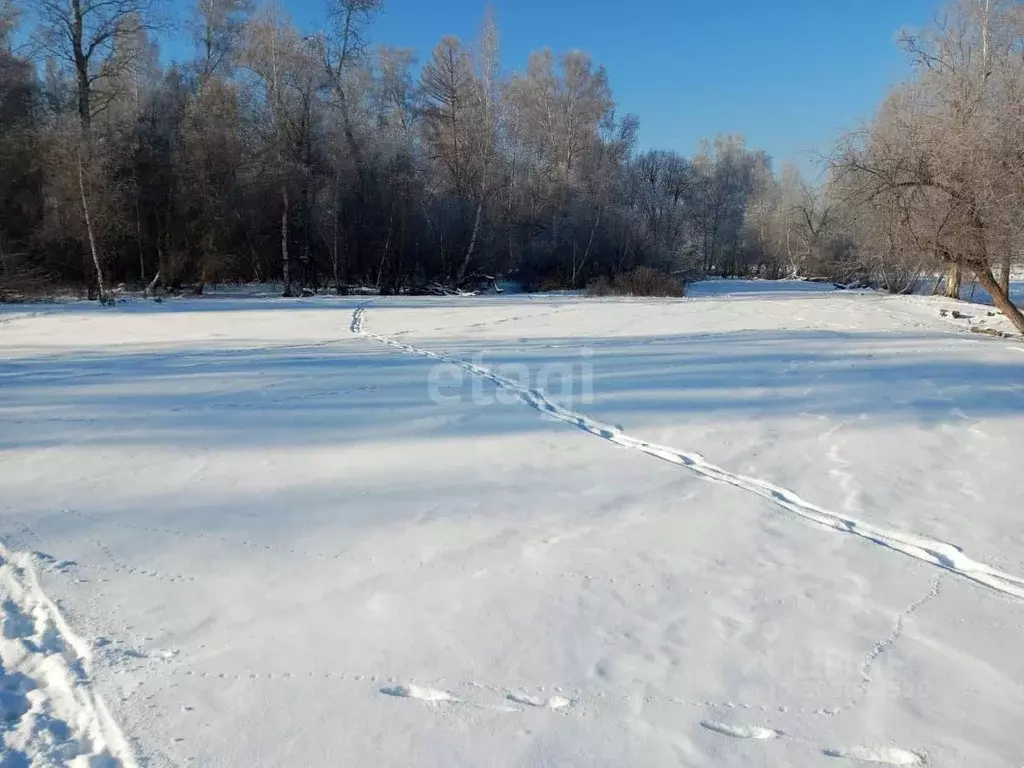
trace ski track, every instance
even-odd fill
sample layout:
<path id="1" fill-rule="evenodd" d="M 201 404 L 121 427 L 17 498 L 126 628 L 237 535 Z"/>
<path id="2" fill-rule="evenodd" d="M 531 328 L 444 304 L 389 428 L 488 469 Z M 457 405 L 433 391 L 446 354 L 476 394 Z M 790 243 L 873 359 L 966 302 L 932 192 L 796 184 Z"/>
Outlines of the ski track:
<path id="1" fill-rule="evenodd" d="M 1024 578 L 998 569 L 970 558 L 958 546 L 924 537 L 892 530 L 845 515 L 833 512 L 803 499 L 795 492 L 762 479 L 732 473 L 713 464 L 699 454 L 652 443 L 629 435 L 617 428 L 558 405 L 547 398 L 543 392 L 523 386 L 488 369 L 445 354 L 433 352 L 367 331 L 362 327 L 369 301 L 356 307 L 349 327 L 352 333 L 392 347 L 401 351 L 455 366 L 484 379 L 513 394 L 523 403 L 543 414 L 614 444 L 652 456 L 687 469 L 706 479 L 727 484 L 761 497 L 800 518 L 838 532 L 850 534 L 940 568 L 1017 599 L 1024 599 Z"/>
<path id="2" fill-rule="evenodd" d="M 93 684 L 90 673 L 92 650 L 89 644 L 74 633 L 59 610 L 41 588 L 32 555 L 22 552 L 13 552 L 0 543 L 0 700 L 0 714 L 8 726 L 0 734 L 4 757 L 3 765 L 30 765 L 36 768 L 69 764 L 138 768 L 130 747 Z"/>

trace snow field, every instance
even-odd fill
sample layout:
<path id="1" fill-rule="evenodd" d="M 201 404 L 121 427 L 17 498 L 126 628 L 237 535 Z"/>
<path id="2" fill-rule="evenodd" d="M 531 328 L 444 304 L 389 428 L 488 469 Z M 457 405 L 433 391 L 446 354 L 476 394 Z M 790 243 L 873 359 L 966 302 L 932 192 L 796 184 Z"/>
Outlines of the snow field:
<path id="1" fill-rule="evenodd" d="M 1020 753 L 1022 590 L 1024 530 L 1011 462 L 1020 446 L 1024 359 L 1016 342 L 973 335 L 937 314 L 941 301 L 832 293 L 804 284 L 729 284 L 706 284 L 684 302 L 569 298 L 215 300 L 127 306 L 108 313 L 73 304 L 56 314 L 14 319 L 0 328 L 0 476 L 4 571 L 25 581 L 30 563 L 45 596 L 87 659 L 66 688 L 95 695 L 62 710 L 80 754 L 148 765 L 529 765 L 1014 765 Z M 7 751 L 58 766 L 65 757 L 30 746 L 43 730 L 15 713 L 4 736 Z M 582 373 L 592 366 L 593 401 L 536 386 L 546 365 Z M 4 637 L 32 601 L 5 579 Z M 465 374 L 439 401 L 428 386 L 436 365 Z M 38 698 L 58 702 L 63 688 L 40 685 Z M 15 677 L 4 656 L 4 691 Z"/>

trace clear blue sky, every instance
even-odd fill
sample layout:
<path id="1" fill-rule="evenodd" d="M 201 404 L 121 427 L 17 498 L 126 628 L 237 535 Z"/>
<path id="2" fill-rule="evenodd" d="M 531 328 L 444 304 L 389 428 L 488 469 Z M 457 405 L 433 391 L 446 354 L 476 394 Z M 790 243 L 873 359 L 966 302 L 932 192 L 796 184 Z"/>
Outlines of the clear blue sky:
<path id="1" fill-rule="evenodd" d="M 900 28 L 927 24 L 941 3 L 937 0 L 603 0 L 490 0 L 500 26 L 503 61 L 508 70 L 523 67 L 529 52 L 547 46 L 556 51 L 581 48 L 607 67 L 619 111 L 638 113 L 641 123 L 640 146 L 668 148 L 692 155 L 701 138 L 723 133 L 743 133 L 750 146 L 768 151 L 777 161 L 793 160 L 806 171 L 814 164 L 807 150 L 825 151 L 844 129 L 853 128 L 875 108 L 890 83 L 906 75 L 906 64 L 895 40 Z M 418 49 L 422 61 L 442 35 L 453 34 L 469 42 L 477 36 L 487 0 L 385 0 L 385 10 L 373 28 L 373 42 Z M 321 0 L 282 0 L 297 24 L 307 30 L 317 27 L 323 13 Z"/>

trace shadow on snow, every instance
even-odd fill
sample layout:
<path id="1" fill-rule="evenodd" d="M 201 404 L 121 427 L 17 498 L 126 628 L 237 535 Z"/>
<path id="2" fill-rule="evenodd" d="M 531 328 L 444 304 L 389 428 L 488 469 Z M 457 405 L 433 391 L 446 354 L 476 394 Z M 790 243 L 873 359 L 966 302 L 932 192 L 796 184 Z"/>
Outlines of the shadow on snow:
<path id="1" fill-rule="evenodd" d="M 0 362 L 0 449 L 8 450 L 82 443 L 182 447 L 313 445 L 384 440 L 412 435 L 438 438 L 557 428 L 518 405 L 483 405 L 478 396 L 493 400 L 494 385 L 464 374 L 462 384 L 439 388 L 446 401 L 433 402 L 428 381 L 434 361 L 384 347 L 371 340 L 351 338 L 335 343 L 260 348 L 110 353 L 60 353 Z M 570 366 L 576 378 L 570 382 L 578 395 L 584 345 L 592 350 L 594 404 L 565 400 L 566 405 L 599 417 L 606 411 L 629 430 L 631 422 L 654 423 L 684 414 L 688 420 L 759 416 L 871 414 L 875 417 L 930 426 L 952 420 L 955 408 L 975 417 L 1024 413 L 1024 362 L 976 354 L 979 345 L 1002 343 L 939 333 L 879 333 L 812 331 L 752 331 L 657 338 L 541 339 L 494 342 L 475 361 L 508 373 L 511 363 L 530 371 L 531 386 L 545 365 Z M 476 351 L 453 343 L 422 343 L 422 347 L 471 361 Z"/>

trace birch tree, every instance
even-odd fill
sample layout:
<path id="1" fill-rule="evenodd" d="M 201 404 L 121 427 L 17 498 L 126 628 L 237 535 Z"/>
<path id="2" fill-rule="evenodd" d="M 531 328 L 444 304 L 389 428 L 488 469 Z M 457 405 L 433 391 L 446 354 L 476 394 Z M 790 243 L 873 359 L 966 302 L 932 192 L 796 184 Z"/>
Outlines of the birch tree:
<path id="1" fill-rule="evenodd" d="M 280 202 L 279 217 L 280 252 L 285 296 L 293 296 L 293 280 L 289 230 L 291 201 L 290 178 L 292 163 L 289 129 L 289 70 L 301 55 L 302 39 L 282 14 L 278 6 L 269 6 L 248 23 L 244 63 L 254 77 L 253 88 L 257 130 L 264 150 L 260 157 L 262 169 L 277 188 Z"/>
<path id="2" fill-rule="evenodd" d="M 29 0 L 27 6 L 38 23 L 35 38 L 36 45 L 42 53 L 68 66 L 74 75 L 78 124 L 78 138 L 74 166 L 81 210 L 100 300 L 107 301 L 107 289 L 92 208 L 94 192 L 87 181 L 95 178 L 94 158 L 95 146 L 92 134 L 93 118 L 111 103 L 115 95 L 98 87 L 103 80 L 117 75 L 136 64 L 132 56 L 118 56 L 117 37 L 156 27 L 158 23 L 159 0 Z"/>

